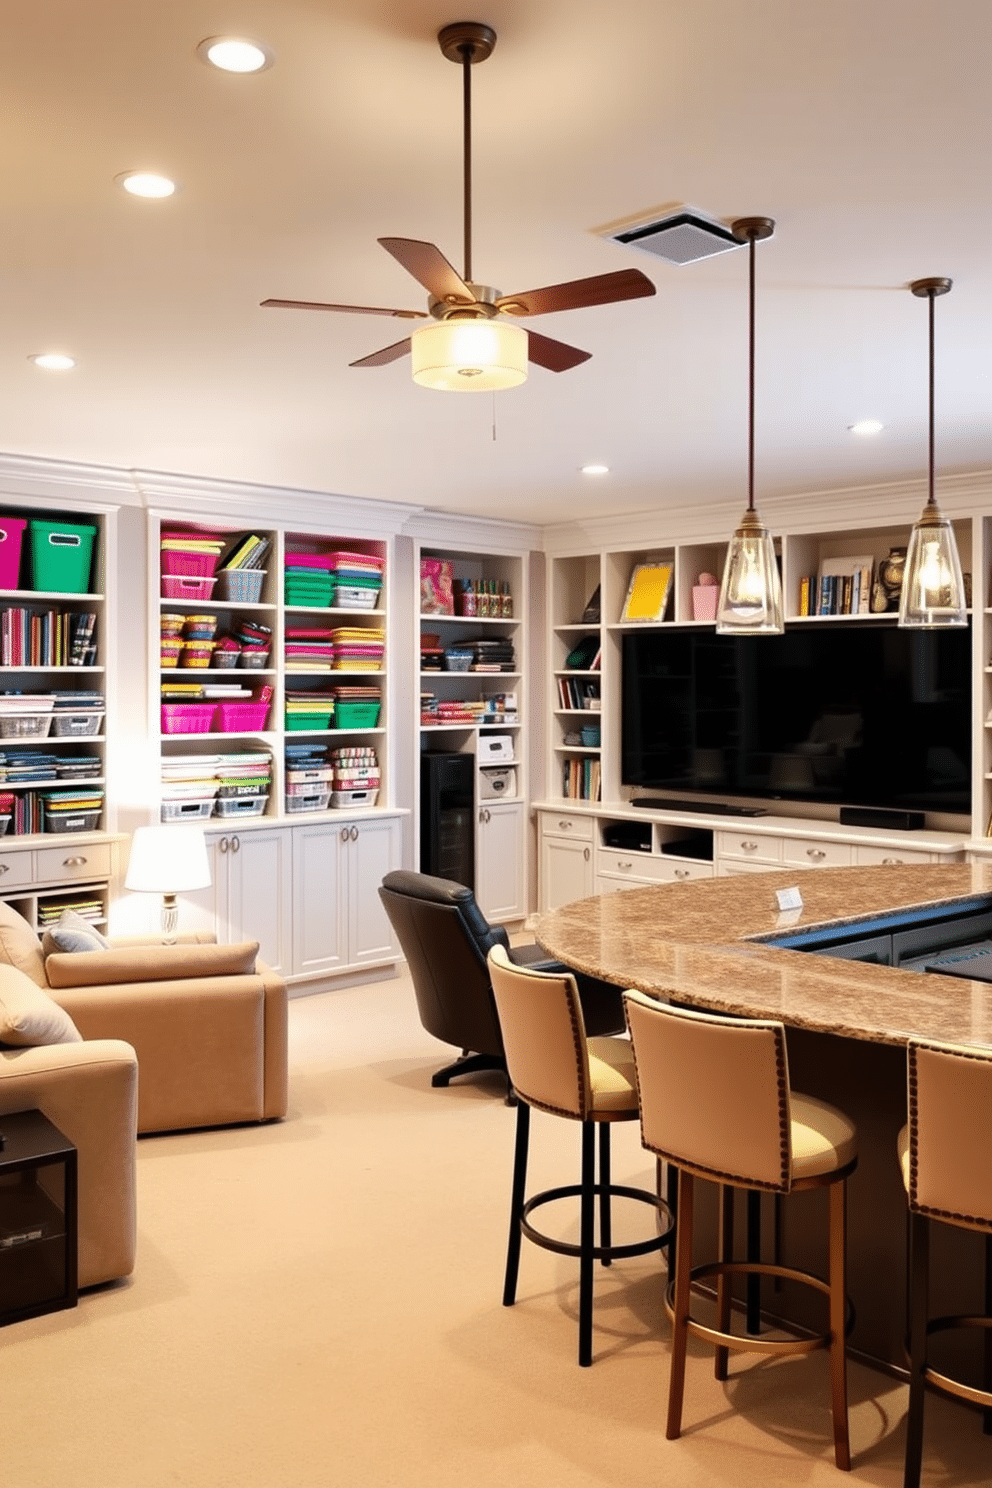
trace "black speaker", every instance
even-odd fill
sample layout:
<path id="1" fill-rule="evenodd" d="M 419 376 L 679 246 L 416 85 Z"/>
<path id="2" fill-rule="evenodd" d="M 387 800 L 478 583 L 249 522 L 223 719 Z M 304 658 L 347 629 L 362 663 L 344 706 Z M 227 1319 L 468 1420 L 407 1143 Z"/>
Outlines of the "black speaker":
<path id="1" fill-rule="evenodd" d="M 925 813 L 921 811 L 867 807 L 841 807 L 839 814 L 839 822 L 843 825 L 885 828 L 900 830 L 922 830 L 925 825 Z"/>

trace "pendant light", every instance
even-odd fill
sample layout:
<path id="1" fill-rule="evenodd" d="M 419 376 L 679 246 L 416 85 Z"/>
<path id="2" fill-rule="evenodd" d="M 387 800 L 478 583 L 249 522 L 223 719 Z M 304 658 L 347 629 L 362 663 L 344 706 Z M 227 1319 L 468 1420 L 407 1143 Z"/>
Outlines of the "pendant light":
<path id="1" fill-rule="evenodd" d="M 748 506 L 728 546 L 717 610 L 716 632 L 724 634 L 775 634 L 783 632 L 781 586 L 772 537 L 754 509 L 754 400 L 755 378 L 755 243 L 773 234 L 775 224 L 771 218 L 742 218 L 731 225 L 734 237 L 749 244 L 749 391 L 748 414 Z"/>
<path id="2" fill-rule="evenodd" d="M 902 627 L 962 626 L 967 624 L 964 582 L 954 533 L 950 521 L 942 515 L 935 500 L 934 411 L 935 404 L 934 345 L 935 298 L 950 291 L 953 282 L 947 278 L 927 278 L 912 282 L 909 287 L 915 296 L 929 300 L 929 446 L 927 503 L 910 536 L 900 597 L 898 624 Z"/>

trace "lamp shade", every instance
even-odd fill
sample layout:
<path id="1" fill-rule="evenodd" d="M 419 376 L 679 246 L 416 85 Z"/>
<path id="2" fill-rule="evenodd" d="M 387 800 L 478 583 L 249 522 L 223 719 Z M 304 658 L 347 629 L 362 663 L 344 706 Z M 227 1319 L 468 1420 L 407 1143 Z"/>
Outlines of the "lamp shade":
<path id="1" fill-rule="evenodd" d="M 522 328 L 503 321 L 465 318 L 444 321 L 416 330 L 411 337 L 412 377 L 418 385 L 442 391 L 494 391 L 521 385 L 527 378 L 528 354 L 528 334 Z"/>
<path id="2" fill-rule="evenodd" d="M 728 546 L 716 617 L 717 633 L 775 634 L 783 630 L 781 583 L 771 535 L 754 510 L 747 510 Z"/>
<path id="3" fill-rule="evenodd" d="M 196 828 L 180 825 L 138 827 L 133 836 L 124 887 L 135 891 L 169 894 L 209 887 L 211 878 L 204 833 Z"/>
<path id="4" fill-rule="evenodd" d="M 927 505 L 911 533 L 900 594 L 899 625 L 903 627 L 965 626 L 968 622 L 964 581 L 956 542 L 951 524 L 934 503 Z"/>

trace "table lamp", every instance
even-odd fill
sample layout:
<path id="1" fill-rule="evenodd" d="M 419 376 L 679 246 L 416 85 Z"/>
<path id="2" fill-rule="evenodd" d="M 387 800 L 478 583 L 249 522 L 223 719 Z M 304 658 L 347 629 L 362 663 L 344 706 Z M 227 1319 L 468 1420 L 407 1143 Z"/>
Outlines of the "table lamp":
<path id="1" fill-rule="evenodd" d="M 164 944 L 175 944 L 177 936 L 178 915 L 177 894 L 210 886 L 211 878 L 204 834 L 200 829 L 186 826 L 148 826 L 137 828 L 133 835 L 129 862 L 124 887 L 141 892 L 160 893 L 162 897 L 161 927 Z"/>

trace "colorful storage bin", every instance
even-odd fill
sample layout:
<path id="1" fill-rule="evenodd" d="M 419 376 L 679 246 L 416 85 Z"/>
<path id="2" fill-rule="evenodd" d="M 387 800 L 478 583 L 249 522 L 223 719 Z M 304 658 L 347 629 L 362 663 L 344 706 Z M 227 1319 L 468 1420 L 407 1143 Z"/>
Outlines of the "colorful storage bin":
<path id="1" fill-rule="evenodd" d="M 33 519 L 29 522 L 31 550 L 32 589 L 65 593 L 84 593 L 89 591 L 94 540 L 97 530 L 95 526 L 73 524 Z"/>

